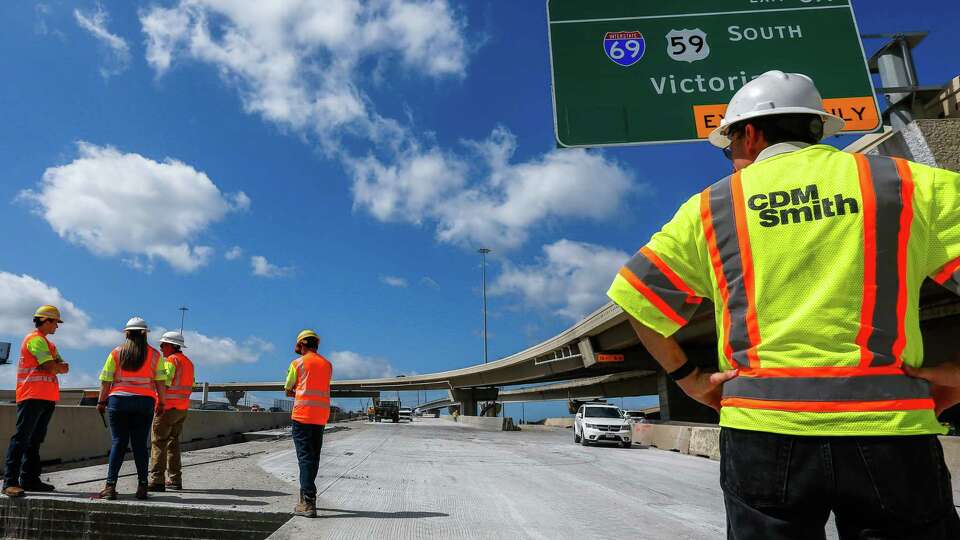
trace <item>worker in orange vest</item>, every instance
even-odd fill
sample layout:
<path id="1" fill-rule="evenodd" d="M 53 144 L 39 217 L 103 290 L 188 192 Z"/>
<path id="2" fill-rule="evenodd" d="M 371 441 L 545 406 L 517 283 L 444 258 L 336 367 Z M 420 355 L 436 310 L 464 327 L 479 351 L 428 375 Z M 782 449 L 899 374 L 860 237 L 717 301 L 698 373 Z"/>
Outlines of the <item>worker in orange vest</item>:
<path id="1" fill-rule="evenodd" d="M 177 332 L 171 331 L 163 334 L 159 341 L 161 350 L 164 357 L 167 376 L 166 405 L 164 415 L 155 416 L 152 429 L 151 476 L 147 491 L 162 492 L 167 488 L 182 490 L 182 483 L 180 437 L 190 403 L 190 397 L 194 383 L 194 367 L 192 361 L 180 350 L 186 347 L 183 335 Z M 164 483 L 165 471 L 169 476 L 169 481 Z"/>
<path id="2" fill-rule="evenodd" d="M 128 444 L 132 447 L 137 472 L 138 484 L 135 497 L 139 499 L 147 499 L 150 429 L 155 415 L 163 415 L 165 404 L 166 371 L 160 353 L 147 343 L 148 324 L 141 317 L 132 317 L 124 328 L 125 342 L 110 352 L 100 375 L 101 387 L 97 408 L 100 413 L 107 411 L 112 439 L 106 484 L 96 497 L 102 499 L 113 500 L 117 498 L 116 485 Z"/>
<path id="3" fill-rule="evenodd" d="M 68 373 L 69 366 L 58 353 L 57 349 L 47 336 L 54 334 L 62 322 L 59 310 L 51 305 L 43 305 L 36 310 L 33 318 L 35 330 L 27 335 L 22 342 L 17 374 L 16 395 L 17 411 L 15 432 L 11 438 L 7 453 L 3 488 L 2 493 L 9 497 L 23 497 L 26 491 L 48 492 L 54 491 L 55 487 L 40 480 L 41 471 L 39 449 L 45 437 L 47 429 L 59 397 L 59 383 L 56 375 Z"/>
<path id="4" fill-rule="evenodd" d="M 294 515 L 316 518 L 316 496 L 317 492 L 315 481 L 317 475 L 325 425 L 329 419 L 330 407 L 330 383 L 332 375 L 332 364 L 317 352 L 319 345 L 319 336 L 312 330 L 302 330 L 297 337 L 295 353 L 302 355 L 289 365 L 285 386 L 287 396 L 295 398 L 292 414 L 292 433 L 297 455 L 300 474 L 300 499 L 294 510 Z"/>

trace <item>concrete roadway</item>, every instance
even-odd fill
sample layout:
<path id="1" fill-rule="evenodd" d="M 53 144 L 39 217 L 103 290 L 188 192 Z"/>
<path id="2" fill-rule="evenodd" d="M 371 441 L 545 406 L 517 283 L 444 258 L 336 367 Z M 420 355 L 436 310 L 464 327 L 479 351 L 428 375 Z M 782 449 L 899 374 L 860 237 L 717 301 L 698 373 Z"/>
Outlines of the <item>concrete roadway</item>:
<path id="1" fill-rule="evenodd" d="M 570 429 L 543 429 L 518 432 L 485 432 L 444 419 L 418 419 L 413 423 L 347 423 L 347 429 L 326 436 L 318 480 L 320 519 L 292 518 L 270 538 L 279 539 L 312 538 L 576 539 L 591 538 L 708 539 L 723 538 L 726 529 L 716 461 L 652 449 L 574 445 Z M 167 505 L 260 512 L 290 512 L 297 499 L 297 464 L 291 439 L 252 442 L 184 453 L 184 492 L 154 493 L 146 504 L 133 499 L 135 477 L 122 478 L 118 486 L 122 504 Z M 60 490 L 49 497 L 82 501 L 101 488 L 105 464 L 43 475 Z M 134 472 L 132 461 L 124 464 L 122 474 Z"/>
<path id="2" fill-rule="evenodd" d="M 532 538 L 536 539 L 629 538 L 713 539 L 724 536 L 725 526 L 718 476 L 718 462 L 640 447 L 625 449 L 615 446 L 585 448 L 573 443 L 571 430 L 484 432 L 442 419 L 418 419 L 415 423 L 363 425 L 335 435 L 325 442 L 318 486 L 322 519 L 294 518 L 270 538 Z M 292 448 L 260 458 L 262 469 L 286 481 L 296 482 L 297 468 Z"/>

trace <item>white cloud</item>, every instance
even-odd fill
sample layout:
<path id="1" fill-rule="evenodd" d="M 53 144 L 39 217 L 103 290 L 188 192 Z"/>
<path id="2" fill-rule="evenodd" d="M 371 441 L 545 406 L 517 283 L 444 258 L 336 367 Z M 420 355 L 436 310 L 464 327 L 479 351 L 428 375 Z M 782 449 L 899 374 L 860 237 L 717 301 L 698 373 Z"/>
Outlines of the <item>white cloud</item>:
<path id="1" fill-rule="evenodd" d="M 498 127 L 486 141 L 468 141 L 457 151 L 441 148 L 394 119 L 381 116 L 363 87 L 397 62 L 404 73 L 435 78 L 465 76 L 469 53 L 465 21 L 447 0 L 293 0 L 286 2 L 234 2 L 207 0 L 183 0 L 171 8 L 153 7 L 139 14 L 147 44 L 147 60 L 159 77 L 180 60 L 191 60 L 215 67 L 227 84 L 237 87 L 245 110 L 283 128 L 312 136 L 329 156 L 339 158 L 351 178 L 355 209 L 365 210 L 380 221 L 425 224 L 435 227 L 438 240 L 461 245 L 487 245 L 505 250 L 524 244 L 533 228 L 556 219 L 604 219 L 613 214 L 633 182 L 633 175 L 600 153 L 581 150 L 553 150 L 525 161 L 514 161 L 516 139 L 506 128 Z M 368 146 L 369 152 L 354 152 L 358 145 L 342 144 L 346 138 Z"/>
<path id="2" fill-rule="evenodd" d="M 197 331 L 185 330 L 183 334 L 187 348 L 183 352 L 198 366 L 225 366 L 237 364 L 250 364 L 258 362 L 263 355 L 272 352 L 275 348 L 273 344 L 257 337 L 249 337 L 241 341 L 229 337 L 213 336 L 208 336 Z M 151 331 L 151 339 L 158 339 L 167 329 L 162 327 L 158 327 Z M 159 349 L 159 343 L 153 345 Z"/>
<path id="3" fill-rule="evenodd" d="M 436 77 L 463 76 L 467 61 L 464 24 L 446 0 L 378 0 L 364 3 L 357 0 L 294 0 L 282 2 L 229 2 L 210 0 L 183 0 L 171 8 L 153 7 L 139 13 L 147 46 L 146 59 L 159 76 L 163 74 L 181 57 L 216 66 L 225 79 L 239 87 L 245 110 L 288 127 L 308 130 L 331 145 L 345 130 L 371 137 L 380 129 L 390 129 L 392 122 L 377 116 L 369 107 L 367 98 L 354 82 L 364 64 L 387 65 L 399 60 L 400 66 Z"/>
<path id="4" fill-rule="evenodd" d="M 15 360 L 19 351 L 20 341 L 25 335 L 34 329 L 32 318 L 36 308 L 47 303 L 58 307 L 64 321 L 52 338 L 55 344 L 62 348 L 82 349 L 92 347 L 116 346 L 123 337 L 120 329 L 94 327 L 90 316 L 62 295 L 58 289 L 26 274 L 20 275 L 0 271 L 0 335 L 10 338 L 15 350 L 11 352 L 11 358 Z"/>
<path id="5" fill-rule="evenodd" d="M 388 377 L 395 377 L 399 372 L 386 360 L 381 358 L 365 356 L 351 351 L 334 351 L 330 353 L 329 358 L 333 366 L 333 378 L 337 380 L 362 379 Z"/>
<path id="6" fill-rule="evenodd" d="M 85 13 L 78 9 L 74 9 L 74 16 L 78 25 L 88 32 L 104 46 L 108 52 L 107 64 L 100 68 L 101 75 L 106 79 L 123 71 L 129 66 L 131 55 L 129 47 L 125 40 L 107 29 L 107 23 L 109 16 L 103 6 L 98 4 L 96 12 L 92 13 Z"/>
<path id="7" fill-rule="evenodd" d="M 255 255 L 250 258 L 253 275 L 271 278 L 288 276 L 294 271 L 294 267 L 281 267 L 269 262 L 264 256 Z"/>
<path id="8" fill-rule="evenodd" d="M 488 291 L 493 295 L 519 295 L 525 304 L 536 309 L 545 309 L 568 319 L 578 320 L 606 302 L 605 293 L 617 271 L 630 257 L 627 253 L 607 247 L 562 239 L 543 247 L 544 256 L 536 265 L 518 267 L 507 264 Z"/>
<path id="9" fill-rule="evenodd" d="M 626 194 L 634 189 L 633 175 L 617 163 L 598 153 L 575 149 L 553 150 L 537 158 L 522 163 L 510 163 L 516 149 L 516 138 L 506 129 L 498 126 L 487 140 L 464 142 L 474 157 L 469 162 L 482 164 L 471 171 L 467 158 L 444 154 L 435 148 L 424 153 L 414 149 L 399 156 L 396 163 L 386 164 L 373 156 L 349 162 L 354 178 L 355 205 L 363 207 L 380 220 L 419 223 L 428 218 L 436 222 L 437 236 L 441 241 L 465 245 L 483 245 L 503 249 L 516 248 L 526 241 L 532 228 L 545 221 L 560 219 L 587 219 L 602 220 L 615 214 Z M 468 185 L 468 176 L 476 179 Z"/>
<path id="10" fill-rule="evenodd" d="M 243 192 L 223 194 L 206 174 L 182 162 L 170 158 L 157 162 L 135 153 L 122 153 L 111 146 L 101 147 L 81 141 L 78 145 L 79 157 L 68 165 L 47 168 L 37 190 L 24 190 L 18 197 L 32 204 L 36 213 L 44 218 L 61 237 L 103 256 L 125 256 L 131 266 L 149 270 L 157 258 L 163 260 L 178 271 L 190 272 L 206 264 L 213 253 L 212 247 L 196 244 L 196 239 L 209 225 L 222 219 L 230 212 L 244 210 L 250 206 L 250 200 Z"/>
<path id="11" fill-rule="evenodd" d="M 440 286 L 438 282 L 427 276 L 421 277 L 420 284 L 424 285 L 433 289 L 439 289 Z"/>
<path id="12" fill-rule="evenodd" d="M 235 260 L 239 258 L 243 255 L 243 250 L 238 246 L 234 246 L 225 253 L 224 257 L 228 260 Z"/>
<path id="13" fill-rule="evenodd" d="M 386 284 L 392 287 L 401 288 L 407 288 L 408 284 L 407 280 L 403 278 L 394 276 L 381 276 L 381 281 Z"/>

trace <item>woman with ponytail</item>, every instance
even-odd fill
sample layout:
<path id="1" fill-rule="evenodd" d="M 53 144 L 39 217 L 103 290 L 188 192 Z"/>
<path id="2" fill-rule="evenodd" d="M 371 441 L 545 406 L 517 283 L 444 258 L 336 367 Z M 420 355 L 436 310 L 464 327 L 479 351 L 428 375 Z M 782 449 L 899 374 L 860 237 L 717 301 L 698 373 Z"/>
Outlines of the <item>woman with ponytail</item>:
<path id="1" fill-rule="evenodd" d="M 147 499 L 148 454 L 150 430 L 154 414 L 163 415 L 166 373 L 161 354 L 147 343 L 148 325 L 141 317 L 132 317 L 124 329 L 126 341 L 111 352 L 100 375 L 101 387 L 97 408 L 102 413 L 107 411 L 112 439 L 106 484 L 97 497 L 103 499 L 113 500 L 117 498 L 116 485 L 128 442 L 133 450 L 138 479 L 137 499 Z"/>

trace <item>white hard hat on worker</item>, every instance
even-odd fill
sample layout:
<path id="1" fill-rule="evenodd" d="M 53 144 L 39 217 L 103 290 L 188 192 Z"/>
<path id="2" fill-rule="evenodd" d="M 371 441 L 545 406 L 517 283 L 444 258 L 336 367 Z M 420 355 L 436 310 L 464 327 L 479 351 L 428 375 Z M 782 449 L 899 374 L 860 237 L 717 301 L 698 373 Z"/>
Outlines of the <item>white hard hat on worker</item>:
<path id="1" fill-rule="evenodd" d="M 187 348 L 183 335 L 178 332 L 174 331 L 169 331 L 164 333 L 161 337 L 159 341 L 161 344 L 166 343 L 177 346 L 181 348 Z"/>
<path id="2" fill-rule="evenodd" d="M 133 316 L 135 317 L 130 318 L 124 327 L 124 331 L 137 331 L 148 332 L 149 328 L 147 322 L 142 318 L 138 316 Z"/>
<path id="3" fill-rule="evenodd" d="M 732 143 L 727 136 L 728 129 L 733 125 L 746 120 L 775 115 L 798 114 L 809 114 L 819 116 L 823 121 L 823 138 L 835 135 L 844 128 L 844 119 L 824 111 L 822 98 L 813 81 L 806 75 L 773 70 L 765 73 L 750 81 L 735 94 L 729 103 L 720 126 L 710 133 L 709 140 L 715 147 L 726 148 Z"/>

